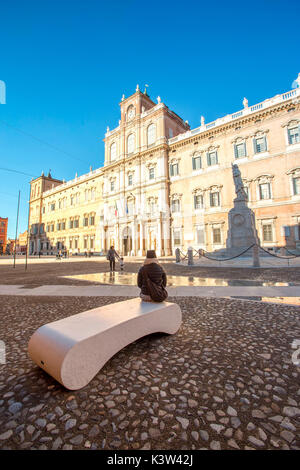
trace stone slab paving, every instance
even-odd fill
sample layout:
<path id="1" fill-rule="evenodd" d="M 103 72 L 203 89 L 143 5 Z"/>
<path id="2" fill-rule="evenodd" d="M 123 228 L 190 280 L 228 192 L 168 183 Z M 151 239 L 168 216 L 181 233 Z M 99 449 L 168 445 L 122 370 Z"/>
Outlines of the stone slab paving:
<path id="1" fill-rule="evenodd" d="M 113 357 L 86 388 L 78 391 L 68 391 L 34 364 L 27 356 L 27 344 L 32 333 L 42 324 L 109 303 L 124 300 L 124 297 L 58 297 L 0 296 L 0 339 L 6 343 L 7 364 L 0 366 L 0 449 L 7 449 L 181 449 L 299 449 L 300 390 L 299 377 L 300 368 L 292 362 L 292 342 L 300 337 L 299 308 L 290 306 L 247 302 L 227 299 L 191 297 L 178 297 L 170 299 L 180 304 L 183 314 L 183 323 L 178 333 L 173 336 L 158 334 L 143 338 L 130 345 Z"/>
<path id="2" fill-rule="evenodd" d="M 26 286 L 14 285 L 0 285 L 0 295 L 29 296 L 83 296 L 87 297 L 92 296 L 126 296 L 130 297 L 139 296 L 140 288 L 132 286 L 116 285 L 106 286 L 102 285 L 94 286 L 95 285 L 79 286 L 53 285 L 47 285 L 34 288 L 27 288 Z M 182 286 L 178 287 L 166 287 L 170 296 L 179 297 L 227 297 L 234 296 L 257 297 L 296 297 L 300 296 L 300 286 L 241 286 Z"/>

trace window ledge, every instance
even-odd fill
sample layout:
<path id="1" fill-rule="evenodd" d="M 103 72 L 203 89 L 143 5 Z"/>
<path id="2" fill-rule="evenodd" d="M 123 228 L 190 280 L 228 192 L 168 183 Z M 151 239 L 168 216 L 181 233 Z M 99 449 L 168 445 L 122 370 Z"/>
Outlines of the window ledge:
<path id="1" fill-rule="evenodd" d="M 267 199 L 265 200 L 261 200 L 257 201 L 257 206 L 272 205 L 273 203 L 273 199 Z"/>
<path id="2" fill-rule="evenodd" d="M 249 156 L 243 156 L 245 157 L 236 158 L 233 160 L 238 162 L 240 163 L 247 162 L 249 161 Z"/>
<path id="3" fill-rule="evenodd" d="M 206 171 L 213 171 L 220 168 L 220 164 L 218 163 L 219 164 L 211 165 L 206 167 Z"/>
<path id="4" fill-rule="evenodd" d="M 268 151 L 264 152 L 254 154 L 253 158 L 257 159 L 262 158 L 268 157 L 270 155 Z"/>
<path id="5" fill-rule="evenodd" d="M 195 176 L 200 174 L 203 173 L 203 168 L 198 169 L 192 170 L 192 176 Z"/>
<path id="6" fill-rule="evenodd" d="M 291 151 L 300 150 L 300 142 L 293 144 L 289 144 L 286 146 L 286 150 L 289 151 Z"/>

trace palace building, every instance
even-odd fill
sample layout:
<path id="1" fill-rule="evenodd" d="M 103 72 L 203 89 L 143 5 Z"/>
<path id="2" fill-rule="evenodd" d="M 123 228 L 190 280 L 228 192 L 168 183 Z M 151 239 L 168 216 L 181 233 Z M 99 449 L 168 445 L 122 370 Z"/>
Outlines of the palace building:
<path id="1" fill-rule="evenodd" d="M 105 133 L 105 159 L 104 166 L 67 182 L 55 179 L 49 173 L 31 181 L 29 225 L 30 235 L 29 253 L 55 254 L 60 250 L 68 250 L 70 254 L 89 252 L 105 252 L 112 244 L 122 255 L 144 255 L 147 249 L 155 249 L 160 256 L 173 254 L 177 247 L 184 251 L 190 246 L 212 251 L 226 247 L 228 224 L 228 211 L 232 208 L 235 195 L 231 165 L 238 163 L 248 197 L 248 205 L 255 213 L 257 229 L 261 245 L 266 248 L 286 246 L 291 249 L 300 249 L 300 87 L 251 106 L 245 98 L 242 109 L 206 124 L 202 117 L 200 126 L 193 129 L 158 98 L 156 103 L 137 86 L 134 94 L 121 100 L 119 126 Z"/>

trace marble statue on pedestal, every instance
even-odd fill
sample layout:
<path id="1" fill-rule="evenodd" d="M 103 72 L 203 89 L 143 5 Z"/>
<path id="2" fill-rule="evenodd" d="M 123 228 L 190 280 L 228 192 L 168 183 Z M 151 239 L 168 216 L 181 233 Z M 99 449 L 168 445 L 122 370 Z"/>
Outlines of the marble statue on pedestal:
<path id="1" fill-rule="evenodd" d="M 234 200 L 234 207 L 228 212 L 228 234 L 226 243 L 227 251 L 226 249 L 227 254 L 239 253 L 255 243 L 260 244 L 255 224 L 255 216 L 253 211 L 248 206 L 248 197 L 244 187 L 240 171 L 237 164 L 232 164 L 232 171 L 235 188 L 236 197 Z M 248 256 L 252 253 L 248 252 Z"/>

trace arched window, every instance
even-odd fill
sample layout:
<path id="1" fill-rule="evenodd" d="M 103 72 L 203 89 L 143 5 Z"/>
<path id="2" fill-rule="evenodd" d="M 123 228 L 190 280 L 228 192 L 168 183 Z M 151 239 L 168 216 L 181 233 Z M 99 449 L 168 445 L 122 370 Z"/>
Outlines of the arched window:
<path id="1" fill-rule="evenodd" d="M 155 124 L 150 124 L 147 129 L 147 142 L 148 146 L 154 144 L 156 139 L 156 128 Z"/>
<path id="2" fill-rule="evenodd" d="M 112 161 L 116 159 L 116 155 L 117 151 L 116 143 L 115 142 L 111 144 L 110 151 L 110 160 Z"/>
<path id="3" fill-rule="evenodd" d="M 134 134 L 130 134 L 127 139 L 127 153 L 130 154 L 134 152 L 135 146 L 135 138 Z"/>

